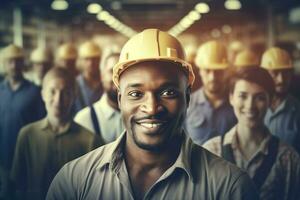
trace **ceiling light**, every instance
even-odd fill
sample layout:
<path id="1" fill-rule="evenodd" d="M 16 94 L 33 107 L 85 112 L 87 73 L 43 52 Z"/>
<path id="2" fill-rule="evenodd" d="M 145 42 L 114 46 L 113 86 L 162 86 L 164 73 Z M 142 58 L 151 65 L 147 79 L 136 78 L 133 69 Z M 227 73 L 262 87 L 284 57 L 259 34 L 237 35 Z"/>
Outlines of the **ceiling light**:
<path id="1" fill-rule="evenodd" d="M 101 12 L 97 14 L 97 19 L 103 21 L 109 20 L 108 19 L 112 16 L 106 11 L 101 11 Z"/>
<path id="2" fill-rule="evenodd" d="M 201 18 L 201 14 L 196 11 L 192 10 L 194 11 L 191 11 L 188 15 L 188 16 L 191 20 L 196 21 L 200 19 Z"/>
<path id="3" fill-rule="evenodd" d="M 231 33 L 232 29 L 231 26 L 227 25 L 223 25 L 222 28 L 222 32 L 226 34 L 227 34 Z"/>
<path id="4" fill-rule="evenodd" d="M 102 9 L 102 6 L 96 3 L 92 3 L 88 5 L 87 10 L 88 13 L 95 14 L 99 13 Z"/>
<path id="5" fill-rule="evenodd" d="M 208 13 L 210 10 L 209 6 L 207 5 L 209 4 L 203 3 L 199 3 L 195 6 L 195 10 L 200 13 L 205 14 L 203 13 Z"/>
<path id="6" fill-rule="evenodd" d="M 221 36 L 221 32 L 217 29 L 213 29 L 211 33 L 211 34 L 213 38 L 217 38 Z"/>
<path id="7" fill-rule="evenodd" d="M 242 5 L 241 5 L 240 1 L 236 0 L 226 0 L 224 4 L 225 8 L 229 10 L 237 10 L 241 9 Z"/>
<path id="8" fill-rule="evenodd" d="M 54 10 L 66 10 L 68 7 L 68 2 L 64 0 L 54 0 L 51 5 L 51 8 Z"/>

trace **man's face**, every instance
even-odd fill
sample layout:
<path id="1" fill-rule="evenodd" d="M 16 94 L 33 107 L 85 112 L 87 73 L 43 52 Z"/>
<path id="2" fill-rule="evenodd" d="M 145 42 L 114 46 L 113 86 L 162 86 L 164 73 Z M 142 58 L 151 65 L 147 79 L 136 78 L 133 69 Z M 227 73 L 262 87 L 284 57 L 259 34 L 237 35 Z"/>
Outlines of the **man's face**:
<path id="1" fill-rule="evenodd" d="M 114 65 L 118 62 L 118 56 L 110 56 L 106 61 L 106 66 L 102 69 L 102 73 L 101 74 L 102 78 L 101 79 L 104 91 L 106 92 L 109 99 L 117 103 L 117 89 L 113 82 L 112 78 L 113 74 L 113 69 Z"/>
<path id="2" fill-rule="evenodd" d="M 280 96 L 285 96 L 288 92 L 292 77 L 293 71 L 289 69 L 284 69 L 286 70 L 269 70 L 269 73 L 273 79 L 275 86 L 275 93 Z"/>
<path id="3" fill-rule="evenodd" d="M 99 74 L 99 64 L 100 58 L 98 57 L 89 57 L 85 58 L 82 58 L 81 61 L 81 68 L 84 74 L 86 74 L 92 76 L 98 76 Z"/>
<path id="4" fill-rule="evenodd" d="M 12 78 L 17 79 L 21 78 L 24 75 L 22 75 L 24 68 L 24 62 L 23 58 L 9 58 L 5 60 L 5 67 L 7 75 L 7 76 Z"/>
<path id="5" fill-rule="evenodd" d="M 218 70 L 204 69 L 200 69 L 200 74 L 203 85 L 204 90 L 210 93 L 215 94 L 221 93 L 223 89 L 224 79 L 224 74 L 225 76 L 224 70 Z"/>
<path id="6" fill-rule="evenodd" d="M 46 108 L 48 116 L 55 119 L 64 120 L 70 117 L 71 107 L 74 101 L 75 96 L 74 87 L 67 81 L 62 78 L 53 76 L 44 83 L 42 91 L 42 96 L 45 103 Z"/>
<path id="7" fill-rule="evenodd" d="M 59 59 L 57 64 L 58 64 L 59 67 L 64 68 L 68 70 L 73 74 L 75 71 L 76 73 L 76 59 Z"/>
<path id="8" fill-rule="evenodd" d="M 127 131 L 127 139 L 130 144 L 135 145 L 142 149 L 149 151 L 159 151 L 167 147 L 181 132 L 189 101 L 190 89 L 187 83 L 187 77 L 181 69 L 173 63 L 157 61 L 153 61 L 149 62 L 143 62 L 129 68 L 121 74 L 120 81 L 120 89 L 118 98 L 123 120 Z"/>
<path id="9" fill-rule="evenodd" d="M 251 128 L 255 128 L 263 125 L 264 121 L 265 114 L 269 105 L 270 101 L 269 95 L 265 89 L 259 85 L 255 83 L 249 82 L 245 80 L 240 80 L 236 82 L 234 90 L 230 95 L 230 102 L 233 107 L 236 116 L 238 120 L 238 123 L 243 125 L 243 126 Z"/>
<path id="10" fill-rule="evenodd" d="M 33 69 L 35 73 L 36 73 L 40 80 L 42 80 L 45 75 L 50 68 L 51 67 L 50 63 L 46 62 L 37 62 L 33 63 Z"/>

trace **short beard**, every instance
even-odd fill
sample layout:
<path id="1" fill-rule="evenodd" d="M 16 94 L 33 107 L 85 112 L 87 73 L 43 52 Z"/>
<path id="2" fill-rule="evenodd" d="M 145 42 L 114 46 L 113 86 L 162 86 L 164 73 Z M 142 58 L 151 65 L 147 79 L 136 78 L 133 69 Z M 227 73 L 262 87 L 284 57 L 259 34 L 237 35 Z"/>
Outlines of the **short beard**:
<path id="1" fill-rule="evenodd" d="M 177 138 L 181 138 L 181 134 L 178 133 L 182 133 L 183 129 L 183 124 L 185 116 L 181 116 L 178 123 L 179 126 L 175 129 L 172 130 L 168 129 L 166 130 L 168 133 L 160 143 L 153 145 L 146 144 L 142 142 L 139 141 L 135 131 L 130 130 L 133 138 L 134 143 L 140 148 L 150 152 L 157 153 L 164 151 L 170 147 L 172 145 L 179 139 Z M 173 134 L 173 132 L 178 132 L 177 135 Z M 135 123 L 134 121 L 132 124 Z M 172 122 L 169 123 L 172 124 Z"/>

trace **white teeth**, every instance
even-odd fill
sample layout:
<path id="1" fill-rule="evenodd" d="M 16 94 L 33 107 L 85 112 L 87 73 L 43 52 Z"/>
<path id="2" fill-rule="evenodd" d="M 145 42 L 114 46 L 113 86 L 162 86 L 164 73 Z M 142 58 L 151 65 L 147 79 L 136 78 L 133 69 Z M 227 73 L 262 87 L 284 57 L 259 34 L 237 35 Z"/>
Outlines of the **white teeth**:
<path id="1" fill-rule="evenodd" d="M 139 124 L 147 128 L 155 128 L 161 125 L 161 123 L 143 123 Z"/>

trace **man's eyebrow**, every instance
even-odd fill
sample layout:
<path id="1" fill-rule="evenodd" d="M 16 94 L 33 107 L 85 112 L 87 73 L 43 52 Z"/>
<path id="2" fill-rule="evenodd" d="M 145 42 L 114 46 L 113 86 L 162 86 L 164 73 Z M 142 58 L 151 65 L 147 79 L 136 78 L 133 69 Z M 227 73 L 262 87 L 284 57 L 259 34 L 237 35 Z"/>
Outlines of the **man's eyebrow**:
<path id="1" fill-rule="evenodd" d="M 125 88 L 135 88 L 142 87 L 142 84 L 140 83 L 133 83 L 131 84 L 127 84 Z"/>

